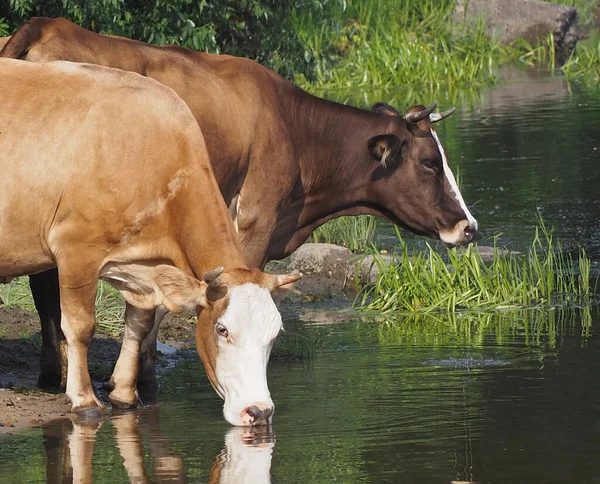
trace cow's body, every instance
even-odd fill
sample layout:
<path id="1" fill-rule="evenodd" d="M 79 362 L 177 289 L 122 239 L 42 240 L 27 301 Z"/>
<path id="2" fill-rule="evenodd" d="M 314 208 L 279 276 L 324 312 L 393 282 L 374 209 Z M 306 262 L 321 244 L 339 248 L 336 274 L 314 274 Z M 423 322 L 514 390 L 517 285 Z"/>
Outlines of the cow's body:
<path id="1" fill-rule="evenodd" d="M 0 59 L 0 169 L 4 175 L 0 197 L 0 277 L 14 277 L 58 267 L 60 287 L 62 326 L 68 345 L 67 393 L 76 412 L 102 406 L 93 393 L 87 369 L 87 345 L 94 331 L 94 298 L 99 277 L 113 283 L 127 299 L 126 336 L 116 370 L 115 388 L 111 394 L 112 404 L 128 406 L 137 404 L 135 390 L 140 344 L 152 326 L 155 307 L 163 306 L 176 311 L 189 306 L 199 311 L 198 348 L 216 390 L 225 398 L 228 386 L 219 373 L 228 372 L 227 378 L 236 377 L 239 369 L 232 370 L 229 353 L 219 369 L 220 356 L 238 345 L 222 345 L 215 331 L 214 320 L 229 327 L 230 334 L 255 325 L 253 337 L 260 340 L 265 332 L 270 340 L 279 330 L 280 321 L 268 292 L 269 284 L 260 271 L 246 269 L 231 219 L 220 195 L 198 125 L 185 104 L 172 90 L 148 78 L 113 69 L 65 62 L 42 64 Z M 270 399 L 257 364 L 245 385 L 253 384 L 251 402 Z M 209 286 L 194 279 L 219 265 L 225 269 L 215 292 L 209 294 Z M 225 414 L 230 422 L 240 424 L 240 415 L 229 415 Z M 258 301 L 247 305 L 250 292 Z M 237 386 L 238 393 L 245 394 L 250 390 Z M 211 285 L 216 279 L 215 273 L 210 275 Z"/>
<path id="2" fill-rule="evenodd" d="M 282 258 L 297 248 L 315 228 L 333 217 L 365 213 L 382 216 L 419 234 L 442 238 L 446 243 L 461 244 L 471 241 L 478 226 L 466 208 L 446 161 L 445 152 L 428 119 L 412 123 L 391 108 L 380 107 L 372 112 L 326 101 L 312 96 L 268 69 L 250 60 L 223 55 L 213 55 L 170 46 L 152 46 L 133 40 L 96 34 L 63 19 L 34 18 L 25 23 L 3 47 L 0 56 L 41 62 L 57 60 L 92 63 L 136 72 L 151 77 L 172 88 L 188 105 L 202 130 L 218 184 L 233 217 L 246 263 L 251 267 L 262 268 L 268 260 Z M 59 315 L 56 303 L 56 274 L 46 273 L 31 278 L 32 291 L 41 317 L 44 334 L 41 383 L 60 381 L 60 366 L 55 345 Z M 145 345 L 143 369 L 139 381 L 154 381 L 155 330 Z M 434 169 L 424 168 L 429 163 Z"/>

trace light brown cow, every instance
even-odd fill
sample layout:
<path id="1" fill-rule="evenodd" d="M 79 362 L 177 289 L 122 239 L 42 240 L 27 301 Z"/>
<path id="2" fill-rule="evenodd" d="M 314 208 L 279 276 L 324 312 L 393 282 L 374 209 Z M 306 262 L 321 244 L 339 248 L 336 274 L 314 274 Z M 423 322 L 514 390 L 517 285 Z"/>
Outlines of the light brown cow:
<path id="1" fill-rule="evenodd" d="M 224 415 L 231 424 L 242 425 L 270 422 L 273 410 L 266 379 L 266 367 L 272 343 L 283 324 L 269 292 L 294 280 L 299 276 L 272 276 L 246 267 L 237 243 L 235 231 L 213 175 L 201 133 L 187 106 L 173 91 L 151 79 L 123 71 L 65 62 L 38 64 L 0 58 L 0 171 L 4 174 L 0 200 L 0 277 L 13 277 L 58 267 L 59 274 L 62 327 L 68 346 L 68 371 L 66 390 L 74 412 L 95 414 L 103 408 L 93 391 L 87 367 L 87 348 L 94 331 L 94 299 L 100 277 L 115 286 L 127 300 L 127 324 L 110 399 L 115 407 L 137 406 L 136 382 L 140 344 L 153 325 L 154 309 L 163 306 L 174 312 L 189 308 L 197 311 L 197 348 L 211 382 L 224 401 Z"/>
<path id="2" fill-rule="evenodd" d="M 55 60 L 86 62 L 133 71 L 151 77 L 172 88 L 187 103 L 204 134 L 217 182 L 234 218 L 246 262 L 251 267 L 262 268 L 268 260 L 281 258 L 291 253 L 320 225 L 334 217 L 365 213 L 383 216 L 416 233 L 442 239 L 447 244 L 465 244 L 475 237 L 477 224 L 464 203 L 448 164 L 446 153 L 431 124 L 452 113 L 437 114 L 418 105 L 404 116 L 388 105 L 379 104 L 369 111 L 325 101 L 309 94 L 268 69 L 250 60 L 223 55 L 212 55 L 172 46 L 155 46 L 124 38 L 95 34 L 64 19 L 32 18 L 16 32 L 1 51 L 0 56 L 40 62 Z M 61 381 L 61 367 L 57 349 L 60 336 L 55 273 L 31 277 L 31 286 L 42 321 L 44 340 L 40 384 L 52 385 Z M 154 382 L 155 330 L 144 344 L 140 382 Z"/>

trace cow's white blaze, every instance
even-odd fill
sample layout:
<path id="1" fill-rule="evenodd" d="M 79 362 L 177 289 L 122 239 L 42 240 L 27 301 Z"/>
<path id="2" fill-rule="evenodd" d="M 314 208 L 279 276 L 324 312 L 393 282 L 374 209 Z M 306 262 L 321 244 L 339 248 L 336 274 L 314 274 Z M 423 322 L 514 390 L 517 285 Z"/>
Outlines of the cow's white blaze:
<path id="1" fill-rule="evenodd" d="M 261 287 L 256 284 L 249 283 L 231 288 L 228 307 L 217 322 L 227 327 L 228 337 L 217 335 L 218 347 L 215 374 L 222 391 L 224 400 L 224 415 L 227 421 L 234 425 L 243 425 L 242 416 L 245 409 L 251 406 L 256 406 L 262 409 L 274 407 L 267 384 L 266 368 L 274 340 L 282 328 L 282 320 L 268 289 Z"/>
<path id="2" fill-rule="evenodd" d="M 465 215 L 465 217 L 468 221 L 470 227 L 477 231 L 478 227 L 478 224 L 476 220 L 472 215 L 466 205 L 458 187 L 456 180 L 449 166 L 445 151 L 434 129 L 430 128 L 431 133 L 438 147 L 443 163 L 443 167 L 445 176 L 457 201 L 458 201 Z M 440 236 L 443 241 L 447 243 L 456 243 L 456 240 L 454 240 L 457 236 L 451 230 L 452 234 L 448 234 L 440 233 Z"/>

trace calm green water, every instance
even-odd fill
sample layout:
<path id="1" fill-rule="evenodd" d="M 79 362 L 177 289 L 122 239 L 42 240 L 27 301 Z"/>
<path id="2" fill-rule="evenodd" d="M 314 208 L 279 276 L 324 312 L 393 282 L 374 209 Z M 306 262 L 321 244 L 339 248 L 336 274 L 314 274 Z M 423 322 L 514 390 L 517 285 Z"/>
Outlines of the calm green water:
<path id="1" fill-rule="evenodd" d="M 600 338 L 596 327 L 600 324 L 597 307 L 578 312 L 536 312 L 460 318 L 363 318 L 334 315 L 327 322 L 287 321 L 287 339 L 301 334 L 315 352 L 311 362 L 274 361 L 269 368 L 270 386 L 277 408 L 272 429 L 256 432 L 230 428 L 221 417 L 221 405 L 196 361 L 179 365 L 163 382 L 159 406 L 111 418 L 98 429 L 63 420 L 0 442 L 0 482 L 63 482 L 63 473 L 100 482 L 120 482 L 325 483 L 329 482 L 410 483 L 448 483 L 454 480 L 500 483 L 600 483 L 600 387 Z"/>
<path id="2" fill-rule="evenodd" d="M 313 313 L 313 320 L 286 321 L 286 339 L 306 342 L 314 357 L 309 361 L 272 361 L 268 372 L 276 409 L 273 428 L 255 433 L 229 427 L 221 417 L 221 403 L 210 386 L 199 363 L 183 363 L 164 379 L 158 406 L 110 419 L 98 427 L 61 421 L 0 441 L 0 483 L 85 481 L 116 482 L 330 483 L 449 483 L 454 480 L 499 483 L 600 483 L 600 348 L 598 307 L 572 312 L 515 312 L 491 316 L 420 318 L 378 318 L 349 313 Z M 473 99 L 461 100 L 456 114 L 439 125 L 440 135 L 461 175 L 464 198 L 473 206 L 484 238 L 500 234 L 500 242 L 518 250 L 530 244 L 538 209 L 548 224 L 553 225 L 567 247 L 585 246 L 594 261 L 600 260 L 599 216 L 600 212 L 600 91 L 567 86 L 560 78 L 545 79 L 517 73 L 517 79 Z M 363 106 L 385 99 L 400 107 L 415 102 L 393 93 L 334 95 Z M 382 225 L 381 238 L 391 240 L 389 227 Z M 450 103 L 439 98 L 442 109 Z"/>

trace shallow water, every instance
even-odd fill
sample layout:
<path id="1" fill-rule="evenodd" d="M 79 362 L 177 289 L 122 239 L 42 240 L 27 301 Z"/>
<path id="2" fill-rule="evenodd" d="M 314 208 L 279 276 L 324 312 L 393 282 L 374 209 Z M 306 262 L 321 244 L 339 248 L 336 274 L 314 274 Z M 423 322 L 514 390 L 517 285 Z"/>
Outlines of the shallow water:
<path id="1" fill-rule="evenodd" d="M 314 354 L 310 361 L 272 361 L 269 368 L 270 388 L 277 408 L 272 429 L 247 430 L 230 428 L 221 418 L 221 403 L 211 388 L 198 361 L 183 363 L 163 380 L 159 406 L 110 418 L 97 430 L 94 425 L 74 424 L 65 419 L 0 442 L 0 482 L 63 482 L 64 473 L 85 479 L 93 475 L 94 482 L 139 482 L 306 483 L 311 482 L 438 483 L 456 481 L 540 483 L 600 482 L 600 429 L 598 417 L 600 410 L 600 338 L 594 328 L 600 324 L 597 307 L 578 312 L 519 312 L 479 317 L 397 318 L 332 316 L 331 324 L 287 321 L 285 339 L 302 337 Z"/>
<path id="2" fill-rule="evenodd" d="M 286 321 L 285 341 L 305 346 L 309 361 L 272 361 L 269 368 L 270 389 L 277 408 L 273 428 L 254 431 L 230 428 L 221 417 L 221 405 L 198 362 L 181 364 L 164 379 L 158 406 L 114 417 L 98 425 L 60 421 L 0 441 L 0 482 L 66 482 L 92 479 L 96 482 L 175 482 L 316 483 L 325 482 L 446 483 L 454 481 L 541 483 L 600 483 L 600 387 L 600 348 L 598 307 L 572 312 L 511 312 L 498 315 L 395 318 L 331 312 L 304 313 L 304 321 Z M 474 208 L 484 238 L 500 234 L 500 242 L 519 251 L 531 242 L 538 209 L 568 247 L 583 245 L 595 260 L 600 260 L 600 236 L 596 217 L 600 210 L 600 170 L 597 165 L 600 146 L 600 91 L 568 86 L 559 78 L 538 78 L 518 73 L 523 78 L 487 91 L 474 101 L 462 101 L 456 114 L 439 125 L 439 133 L 461 174 L 464 197 Z M 365 104 L 394 97 L 390 94 L 356 95 L 355 104 Z M 383 224 L 379 236 L 390 239 L 391 229 Z M 443 110 L 448 103 L 439 98 Z"/>

